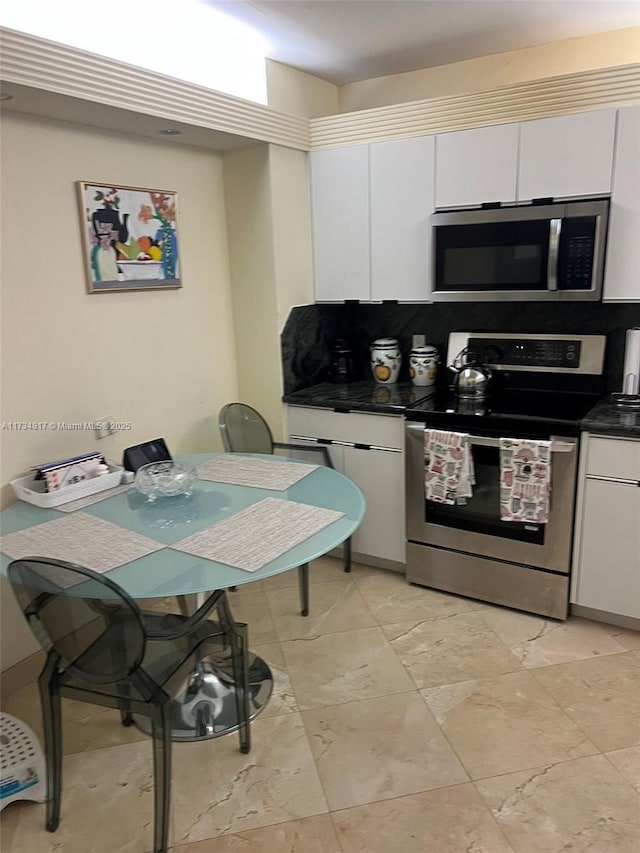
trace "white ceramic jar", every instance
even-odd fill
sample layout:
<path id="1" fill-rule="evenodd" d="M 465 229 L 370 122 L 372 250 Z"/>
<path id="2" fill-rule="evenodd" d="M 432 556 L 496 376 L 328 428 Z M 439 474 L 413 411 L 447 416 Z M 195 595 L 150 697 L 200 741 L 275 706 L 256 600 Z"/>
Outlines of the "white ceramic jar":
<path id="1" fill-rule="evenodd" d="M 436 379 L 438 366 L 440 362 L 439 356 L 435 347 L 429 345 L 415 347 L 410 351 L 409 362 L 409 373 L 412 383 L 416 386 L 432 386 Z"/>
<path id="2" fill-rule="evenodd" d="M 374 341 L 370 347 L 372 373 L 376 382 L 380 384 L 392 384 L 397 381 L 402 359 L 399 344 L 397 340 L 392 338 L 381 338 Z"/>

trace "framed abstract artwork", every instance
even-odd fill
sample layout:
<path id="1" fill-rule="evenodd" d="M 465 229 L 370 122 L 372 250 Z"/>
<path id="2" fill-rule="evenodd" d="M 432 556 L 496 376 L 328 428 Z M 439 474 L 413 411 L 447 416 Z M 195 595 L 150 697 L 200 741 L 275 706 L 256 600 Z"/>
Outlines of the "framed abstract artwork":
<path id="1" fill-rule="evenodd" d="M 123 186 L 115 187 L 109 185 L 77 181 L 86 272 L 87 290 L 91 293 L 103 292 L 172 289 L 181 288 L 179 239 L 177 220 L 177 194 L 171 191 Z"/>

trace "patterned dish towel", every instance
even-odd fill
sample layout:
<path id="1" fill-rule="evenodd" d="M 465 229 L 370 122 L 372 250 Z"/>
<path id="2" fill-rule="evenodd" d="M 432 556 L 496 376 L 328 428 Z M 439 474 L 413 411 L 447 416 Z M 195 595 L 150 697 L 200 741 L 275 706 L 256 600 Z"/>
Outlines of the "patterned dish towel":
<path id="1" fill-rule="evenodd" d="M 425 496 L 427 500 L 448 504 L 467 504 L 467 498 L 473 497 L 473 486 L 475 479 L 469 434 L 425 429 L 424 434 L 425 464 Z"/>
<path id="2" fill-rule="evenodd" d="M 550 503 L 551 481 L 551 441 L 543 441 L 500 438 L 500 517 L 502 521 L 534 522 L 540 524 L 548 523 Z"/>

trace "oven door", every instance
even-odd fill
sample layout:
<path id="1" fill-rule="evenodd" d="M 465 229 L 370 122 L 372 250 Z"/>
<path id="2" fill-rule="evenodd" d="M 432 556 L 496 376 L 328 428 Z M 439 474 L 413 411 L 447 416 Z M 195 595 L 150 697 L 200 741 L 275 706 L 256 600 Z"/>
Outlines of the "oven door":
<path id="1" fill-rule="evenodd" d="M 577 439 L 573 437 L 549 436 L 552 441 L 552 485 L 550 514 L 548 524 L 537 524 L 501 521 L 499 509 L 500 475 L 498 438 L 490 435 L 471 434 L 476 482 L 473 488 L 473 496 L 465 505 L 445 505 L 426 500 L 424 484 L 424 424 L 408 422 L 406 428 L 407 539 L 413 542 L 464 553 L 568 574 L 570 566 L 577 460 Z"/>

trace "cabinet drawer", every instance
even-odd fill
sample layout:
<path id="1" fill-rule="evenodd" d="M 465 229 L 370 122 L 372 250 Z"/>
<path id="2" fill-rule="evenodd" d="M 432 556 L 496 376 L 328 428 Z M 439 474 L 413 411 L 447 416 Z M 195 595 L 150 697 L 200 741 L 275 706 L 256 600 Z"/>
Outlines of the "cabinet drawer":
<path id="1" fill-rule="evenodd" d="M 593 475 L 633 481 L 640 480 L 640 441 L 591 437 L 588 444 L 587 459 L 587 475 Z"/>
<path id="2" fill-rule="evenodd" d="M 292 406 L 288 406 L 287 417 L 287 427 L 289 435 L 294 435 L 328 439 L 353 443 L 366 444 L 397 449 L 402 449 L 404 444 L 403 417 L 393 415 L 379 415 L 359 412 L 339 413 L 319 408 Z"/>

